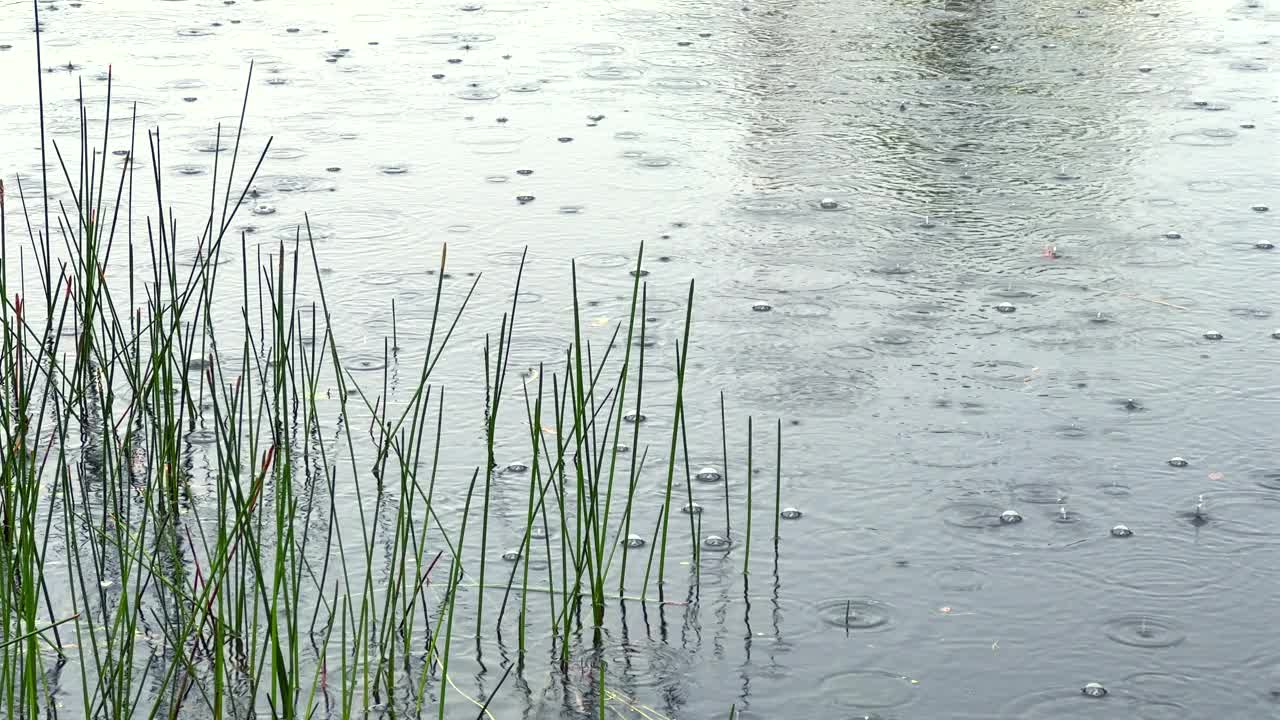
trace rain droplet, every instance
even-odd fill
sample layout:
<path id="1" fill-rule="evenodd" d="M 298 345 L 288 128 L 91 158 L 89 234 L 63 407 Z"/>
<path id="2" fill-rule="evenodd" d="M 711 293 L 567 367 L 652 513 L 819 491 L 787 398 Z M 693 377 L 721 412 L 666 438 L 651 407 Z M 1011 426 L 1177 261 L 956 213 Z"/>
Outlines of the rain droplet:
<path id="1" fill-rule="evenodd" d="M 510 549 L 502 554 L 502 559 L 509 562 L 514 562 L 520 559 L 521 555 L 518 549 Z"/>
<path id="2" fill-rule="evenodd" d="M 1189 465 L 1188 461 L 1183 458 L 1179 456 L 1171 457 L 1167 462 L 1169 466 L 1176 467 L 1186 467 Z"/>
<path id="3" fill-rule="evenodd" d="M 996 305 L 995 308 L 998 312 L 1005 313 L 1011 313 L 1016 311 L 1016 307 L 1011 303 L 1003 302 Z"/>
<path id="4" fill-rule="evenodd" d="M 1221 332 L 1213 330 L 1203 332 L 1203 337 L 1208 340 L 1220 340 L 1224 338 Z"/>
<path id="5" fill-rule="evenodd" d="M 696 503 L 692 503 L 686 505 L 682 507 L 682 512 L 685 514 L 701 514 L 703 511 L 703 507 Z"/>
<path id="6" fill-rule="evenodd" d="M 781 510 L 779 514 L 782 519 L 793 520 L 800 519 L 803 514 L 801 510 L 793 507 L 789 507 Z"/>
<path id="7" fill-rule="evenodd" d="M 263 204 L 254 207 L 252 211 L 254 215 L 270 215 L 276 213 L 276 209 L 270 205 Z"/>
<path id="8" fill-rule="evenodd" d="M 1112 528 L 1111 527 L 1110 533 L 1113 537 L 1122 538 L 1132 537 L 1133 531 L 1124 524 L 1118 524 Z"/>
<path id="9" fill-rule="evenodd" d="M 528 466 L 521 462 L 511 462 L 506 467 L 506 471 L 512 473 L 523 473 L 528 471 Z"/>
<path id="10" fill-rule="evenodd" d="M 646 546 L 646 540 L 642 537 L 635 534 L 631 534 L 622 540 L 621 543 L 626 549 L 636 549 Z"/>
<path id="11" fill-rule="evenodd" d="M 1003 524 L 1016 524 L 1022 522 L 1023 518 L 1016 510 L 1005 510 L 999 517 L 999 521 Z"/>
<path id="12" fill-rule="evenodd" d="M 1108 692 L 1104 686 L 1096 682 L 1090 682 L 1081 689 L 1082 694 L 1090 697 L 1099 698 L 1106 696 Z"/>

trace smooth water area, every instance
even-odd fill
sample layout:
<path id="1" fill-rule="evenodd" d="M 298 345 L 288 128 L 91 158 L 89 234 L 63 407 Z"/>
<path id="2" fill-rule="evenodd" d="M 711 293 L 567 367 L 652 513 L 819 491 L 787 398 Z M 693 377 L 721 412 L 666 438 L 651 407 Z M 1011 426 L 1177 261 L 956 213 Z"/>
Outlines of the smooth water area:
<path id="1" fill-rule="evenodd" d="M 454 297 L 484 272 L 451 372 L 472 383 L 453 396 L 467 422 L 446 430 L 446 446 L 475 447 L 484 400 L 475 360 L 506 306 L 522 248 L 529 246 L 513 360 L 520 369 L 559 359 L 569 326 L 568 261 L 575 258 L 588 319 L 602 330 L 625 316 L 637 247 L 645 243 L 652 351 L 666 361 L 676 354 L 688 278 L 697 279 L 687 407 L 693 467 L 720 466 L 719 392 L 729 405 L 731 502 L 743 506 L 746 415 L 756 418 L 758 526 L 771 526 L 774 418 L 782 417 L 784 507 L 791 507 L 776 560 L 762 542 L 744 584 L 740 548 L 704 541 L 700 588 L 687 604 L 628 609 L 607 634 L 619 686 L 669 717 L 781 717 L 980 718 L 1190 717 L 1261 718 L 1280 712 L 1280 561 L 1280 324 L 1276 289 L 1280 236 L 1280 10 L 1269 0 L 1090 2 L 987 0 L 531 2 L 185 1 L 42 4 L 44 87 L 52 139 L 74 136 L 77 82 L 90 102 L 101 102 L 110 63 L 116 103 L 137 104 L 139 127 L 162 127 L 168 197 L 197 217 L 206 204 L 215 125 L 234 126 L 251 60 L 248 132 L 257 146 L 275 136 L 250 204 L 235 227 L 267 254 L 309 213 L 340 337 L 357 370 L 381 370 L 393 298 L 400 346 L 423 342 L 441 244 L 448 243 Z M 0 4 L 0 173 L 39 176 L 33 37 L 29 3 Z M 492 700 L 496 716 L 574 717 L 592 713 L 539 668 Z M 510 658 L 500 639 L 485 638 L 453 659 L 459 684 L 492 689 Z M 510 527 L 494 530 L 493 561 L 517 543 L 526 499 L 518 482 L 495 501 Z M 723 479 L 693 484 L 706 536 L 723 521 Z M 446 456 L 445 488 L 461 495 L 478 454 Z M 516 411 L 502 463 L 528 461 Z M 658 461 L 640 500 L 649 519 L 660 503 Z M 655 411 L 649 439 L 660 457 L 670 416 Z M 668 393 L 674 376 L 657 368 L 647 382 Z"/>

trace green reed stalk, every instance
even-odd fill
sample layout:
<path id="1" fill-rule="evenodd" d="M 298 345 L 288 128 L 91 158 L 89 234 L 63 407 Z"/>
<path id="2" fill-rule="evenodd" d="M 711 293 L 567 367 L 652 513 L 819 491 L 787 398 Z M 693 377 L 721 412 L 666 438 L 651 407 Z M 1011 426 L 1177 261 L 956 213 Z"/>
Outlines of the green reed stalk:
<path id="1" fill-rule="evenodd" d="M 677 377 L 675 407 L 672 434 L 669 448 L 668 467 L 663 506 L 662 537 L 659 550 L 658 583 L 659 600 L 664 597 L 665 562 L 667 551 L 667 540 L 672 489 L 677 455 L 677 444 L 683 419 L 683 391 L 690 329 L 692 321 L 694 282 L 690 281 L 682 345 L 677 348 Z M 697 540 L 696 535 L 692 541 L 696 544 Z"/>
<path id="2" fill-rule="evenodd" d="M 753 492 L 753 418 L 748 415 L 748 443 L 746 477 L 746 525 L 744 549 L 743 575 L 749 575 L 750 552 L 752 529 Z"/>
<path id="3" fill-rule="evenodd" d="M 776 548 L 780 538 L 781 489 L 782 437 L 782 422 L 780 418 L 777 421 L 777 435 L 775 469 L 775 495 L 774 518 L 774 526 L 773 541 Z"/>

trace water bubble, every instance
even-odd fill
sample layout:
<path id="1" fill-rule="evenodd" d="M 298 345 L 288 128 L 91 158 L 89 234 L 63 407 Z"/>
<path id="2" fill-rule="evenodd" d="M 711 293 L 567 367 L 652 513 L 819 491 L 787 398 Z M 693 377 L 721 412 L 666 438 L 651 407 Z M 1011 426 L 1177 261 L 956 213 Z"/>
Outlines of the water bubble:
<path id="1" fill-rule="evenodd" d="M 753 305 L 752 306 L 752 310 L 756 312 L 770 312 L 773 308 L 772 306 L 766 303 L 758 303 Z"/>
<path id="2" fill-rule="evenodd" d="M 727 538 L 716 535 L 710 535 L 703 539 L 702 543 L 705 548 L 713 550 L 727 550 L 731 545 L 731 541 Z"/>
<path id="3" fill-rule="evenodd" d="M 1175 467 L 1187 467 L 1189 464 L 1187 460 L 1179 456 L 1174 456 L 1167 461 L 1168 465 Z"/>
<path id="4" fill-rule="evenodd" d="M 1223 336 L 1221 332 L 1213 330 L 1203 332 L 1203 337 L 1208 340 L 1222 340 Z"/>
<path id="5" fill-rule="evenodd" d="M 1270 209 L 1268 206 L 1261 204 L 1256 204 L 1251 207 L 1251 209 L 1256 212 L 1266 212 Z"/>
<path id="6" fill-rule="evenodd" d="M 703 510 L 702 506 L 696 503 L 691 503 L 682 507 L 681 511 L 685 514 L 701 514 Z"/>
<path id="7" fill-rule="evenodd" d="M 1271 333 L 1271 337 L 1274 339 L 1280 339 L 1280 329 L 1277 329 Z"/>
<path id="8" fill-rule="evenodd" d="M 627 549 L 636 549 L 644 547 L 647 542 L 644 537 L 634 534 L 630 534 L 620 542 Z"/>
<path id="9" fill-rule="evenodd" d="M 803 514 L 801 510 L 793 507 L 789 507 L 781 510 L 779 514 L 782 519 L 793 520 L 800 519 Z"/>
<path id="10" fill-rule="evenodd" d="M 515 171 L 518 175 L 525 176 L 530 176 L 535 172 L 531 169 L 519 169 Z"/>
<path id="11" fill-rule="evenodd" d="M 563 136 L 556 139 L 561 143 L 568 143 L 573 141 L 573 137 Z"/>
<path id="12" fill-rule="evenodd" d="M 1146 65 L 1141 65 L 1137 68 L 1139 72 L 1148 73 L 1153 70 L 1152 66 Z"/>
<path id="13" fill-rule="evenodd" d="M 1172 240 L 1181 239 L 1182 237 L 1181 233 L 1174 231 L 1168 231 L 1162 234 L 1164 238 Z"/>
<path id="14" fill-rule="evenodd" d="M 380 172 L 387 175 L 399 175 L 407 173 L 407 168 L 404 166 L 393 165 L 391 166 L 384 166 L 380 168 Z"/>
<path id="15" fill-rule="evenodd" d="M 819 208 L 826 210 L 835 210 L 841 206 L 837 200 L 830 198 L 822 198 L 819 202 Z"/>
<path id="16" fill-rule="evenodd" d="M 275 214 L 277 209 L 273 206 L 265 204 L 255 206 L 252 210 L 253 214 L 262 216 Z"/>
<path id="17" fill-rule="evenodd" d="M 1271 250 L 1275 247 L 1273 243 L 1269 241 L 1264 240 L 1260 240 L 1254 243 L 1254 248 L 1264 250 Z"/>
<path id="18" fill-rule="evenodd" d="M 643 422 L 647 420 L 646 416 L 642 414 L 636 414 L 628 414 L 624 416 L 625 420 L 630 423 L 638 423 Z"/>
<path id="19" fill-rule="evenodd" d="M 535 196 L 529 195 L 521 195 L 516 197 L 517 202 L 522 205 L 527 204 L 531 202 L 535 199 Z"/>
<path id="20" fill-rule="evenodd" d="M 1099 683 L 1095 682 L 1091 682 L 1083 686 L 1081 690 L 1082 694 L 1091 697 L 1100 698 L 1106 696 L 1108 693 L 1107 689 Z"/>
<path id="21" fill-rule="evenodd" d="M 527 472 L 529 468 L 527 465 L 521 462 L 512 462 L 507 465 L 505 469 L 508 472 L 517 474 Z"/>
<path id="22" fill-rule="evenodd" d="M 514 562 L 519 560 L 521 556 L 519 549 L 509 549 L 502 554 L 502 559 L 509 562 Z"/>
<path id="23" fill-rule="evenodd" d="M 1017 511 L 1010 509 L 1011 510 L 1006 510 L 1000 514 L 999 519 L 1000 523 L 1007 525 L 1020 523 L 1023 521 L 1023 517 Z"/>
<path id="24" fill-rule="evenodd" d="M 1112 528 L 1111 527 L 1110 533 L 1113 537 L 1122 538 L 1132 537 L 1133 531 L 1124 524 L 1118 524 Z"/>
<path id="25" fill-rule="evenodd" d="M 1016 306 L 1011 303 L 1006 302 L 1002 302 L 994 306 L 997 311 L 1003 313 L 1012 313 L 1016 311 Z"/>
<path id="26" fill-rule="evenodd" d="M 694 479 L 700 482 L 713 483 L 722 481 L 722 475 L 717 468 L 708 466 L 699 470 Z"/>

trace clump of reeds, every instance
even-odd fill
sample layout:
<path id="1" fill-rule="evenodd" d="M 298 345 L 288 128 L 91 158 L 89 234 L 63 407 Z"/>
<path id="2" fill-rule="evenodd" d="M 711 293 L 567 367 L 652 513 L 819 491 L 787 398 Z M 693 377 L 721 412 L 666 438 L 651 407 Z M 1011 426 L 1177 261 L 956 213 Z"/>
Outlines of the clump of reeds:
<path id="1" fill-rule="evenodd" d="M 306 218 L 294 236 L 251 261 L 249 240 L 231 230 L 267 154 L 242 150 L 249 85 L 237 128 L 216 130 L 215 144 L 231 141 L 230 154 L 214 153 L 209 213 L 192 229 L 173 216 L 164 191 L 161 131 L 140 132 L 131 114 L 129 146 L 119 169 L 108 166 L 112 103 L 109 77 L 101 147 L 89 137 L 90 111 L 81 96 L 79 148 L 50 147 L 70 199 L 53 204 L 48 176 L 35 192 L 20 178 L 16 195 L 28 233 L 12 247 L 5 227 L 13 201 L 0 184 L 0 564 L 0 704 L 6 717 L 35 717 L 54 707 L 60 669 L 71 663 L 79 713 L 86 717 L 241 716 L 265 709 L 282 718 L 390 712 L 443 715 L 453 692 L 480 707 L 480 715 L 515 666 L 521 676 L 534 632 L 553 639 L 549 657 L 565 673 L 573 657 L 598 651 L 611 602 L 662 602 L 678 549 L 670 541 L 674 492 L 693 505 L 685 415 L 685 378 L 693 319 L 693 283 L 675 356 L 676 380 L 660 504 L 645 502 L 646 446 L 639 421 L 652 410 L 645 393 L 647 284 L 642 282 L 643 246 L 637 256 L 629 312 L 602 347 L 586 337 L 573 267 L 574 307 L 561 361 L 523 378 L 514 396 L 509 386 L 511 348 L 519 342 L 515 302 L 484 346 L 485 427 L 459 515 L 437 513 L 442 454 L 470 451 L 441 446 L 447 413 L 438 365 L 481 278 L 454 307 L 444 307 L 447 251 L 442 248 L 425 344 L 410 383 L 393 393 L 386 375 L 362 383 L 347 369 Z M 513 400 L 524 406 L 521 444 L 529 448 L 523 524 L 511 569 L 495 579 L 490 555 L 501 416 Z M 458 632 L 497 636 L 515 624 L 517 659 L 483 700 L 466 694 L 448 674 Z M 726 537 L 731 529 L 724 396 L 720 396 Z M 599 716 L 609 702 L 637 706 L 605 685 L 606 663 L 597 662 Z M 698 582 L 700 522 L 689 512 L 691 583 Z M 385 344 L 385 362 L 405 369 L 411 361 L 396 337 Z M 749 563 L 751 461 L 749 457 L 744 573 Z M 224 252 L 242 259 L 225 278 Z M 657 599 L 647 595 L 656 569 Z M 546 575 L 530 564 L 536 553 Z"/>

